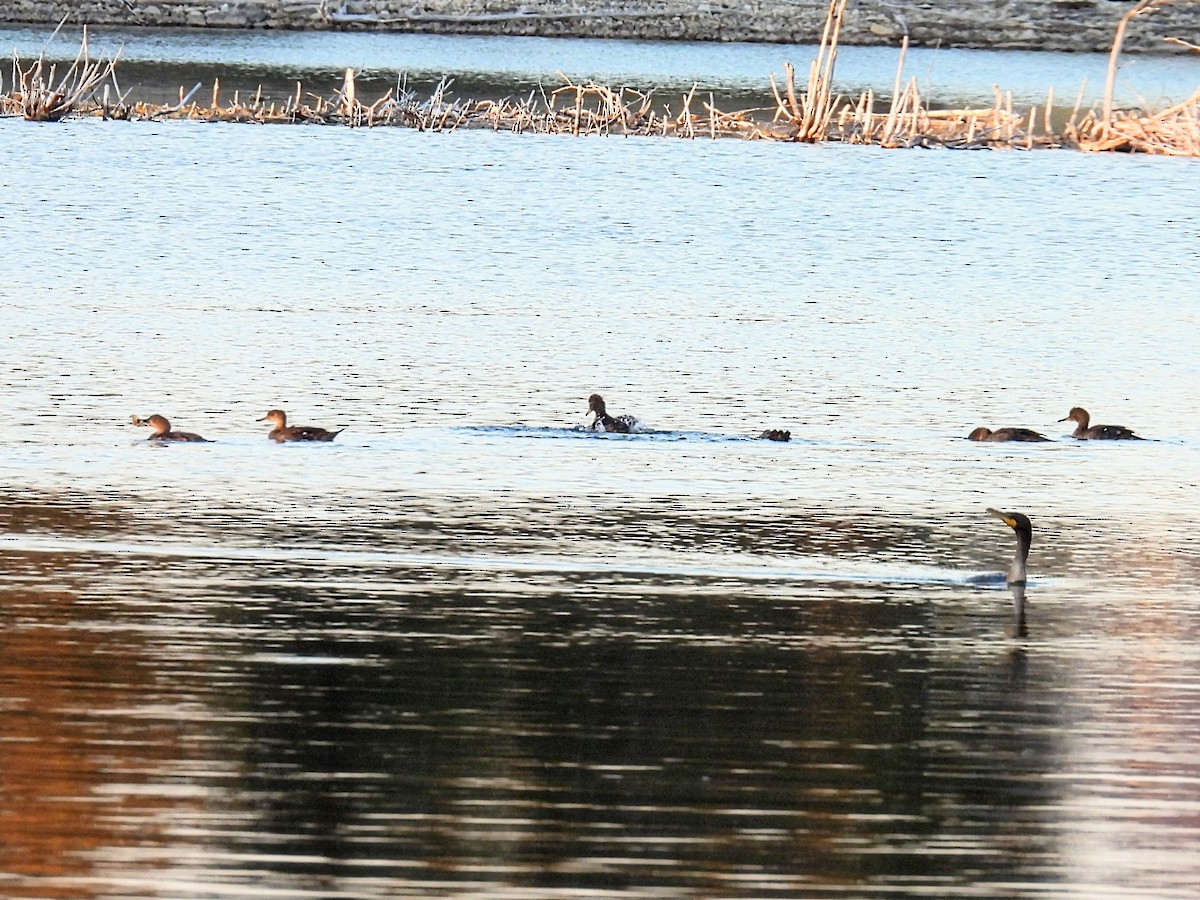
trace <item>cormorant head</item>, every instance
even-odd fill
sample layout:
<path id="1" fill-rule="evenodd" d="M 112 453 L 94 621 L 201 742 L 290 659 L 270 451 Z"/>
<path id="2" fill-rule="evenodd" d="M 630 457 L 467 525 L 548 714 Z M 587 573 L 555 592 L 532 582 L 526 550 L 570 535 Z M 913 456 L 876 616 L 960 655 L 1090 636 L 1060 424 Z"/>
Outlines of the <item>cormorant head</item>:
<path id="1" fill-rule="evenodd" d="M 1032 527 L 1030 519 L 1024 514 L 1017 512 L 1005 512 L 997 510 L 993 508 L 988 508 L 987 512 L 998 518 L 1011 528 L 1019 535 L 1025 535 L 1031 537 L 1032 533 Z"/>

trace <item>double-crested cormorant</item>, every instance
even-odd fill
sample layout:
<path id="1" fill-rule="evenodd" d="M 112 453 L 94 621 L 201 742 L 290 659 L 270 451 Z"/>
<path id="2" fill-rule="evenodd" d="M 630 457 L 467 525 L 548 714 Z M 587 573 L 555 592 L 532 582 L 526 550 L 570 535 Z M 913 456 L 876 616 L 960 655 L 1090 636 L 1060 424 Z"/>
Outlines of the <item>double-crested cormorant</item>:
<path id="1" fill-rule="evenodd" d="M 1074 421 L 1077 425 L 1071 437 L 1082 440 L 1142 440 L 1132 430 L 1124 426 L 1114 425 L 1099 425 L 1089 426 L 1090 417 L 1088 412 L 1080 407 L 1073 407 L 1068 415 L 1059 421 Z"/>
<path id="2" fill-rule="evenodd" d="M 609 432 L 627 434 L 631 432 L 636 420 L 631 416 L 624 415 L 620 416 L 612 416 L 607 414 L 604 399 L 598 394 L 591 394 L 588 400 L 588 412 L 594 414 L 595 418 L 591 426 L 591 430 L 602 430 Z"/>
<path id="3" fill-rule="evenodd" d="M 1050 442 L 1049 438 L 1031 429 L 1016 427 L 1004 427 L 994 431 L 985 427 L 980 427 L 973 430 L 968 436 L 968 440 L 984 442 Z"/>
<path id="4" fill-rule="evenodd" d="M 1029 518 L 1021 513 L 1010 513 L 988 508 L 987 512 L 998 518 L 1015 531 L 1017 539 L 1017 548 L 1006 578 L 1008 585 L 1024 585 L 1027 580 L 1026 564 L 1032 542 L 1032 527 Z"/>
<path id="5" fill-rule="evenodd" d="M 171 431 L 170 422 L 162 415 L 155 414 L 143 419 L 137 416 L 131 416 L 131 425 L 151 428 L 153 432 L 147 440 L 156 441 L 201 442 L 210 442 L 198 434 L 188 432 L 176 431 Z"/>
<path id="6" fill-rule="evenodd" d="M 333 431 L 313 426 L 286 426 L 286 414 L 281 410 L 275 409 L 269 411 L 260 421 L 270 422 L 275 426 L 269 433 L 268 438 L 277 442 L 310 441 L 330 442 L 344 429 Z"/>
<path id="7" fill-rule="evenodd" d="M 779 429 L 766 429 L 759 435 L 759 439 L 774 441 L 785 442 L 790 441 L 791 435 L 790 431 Z"/>

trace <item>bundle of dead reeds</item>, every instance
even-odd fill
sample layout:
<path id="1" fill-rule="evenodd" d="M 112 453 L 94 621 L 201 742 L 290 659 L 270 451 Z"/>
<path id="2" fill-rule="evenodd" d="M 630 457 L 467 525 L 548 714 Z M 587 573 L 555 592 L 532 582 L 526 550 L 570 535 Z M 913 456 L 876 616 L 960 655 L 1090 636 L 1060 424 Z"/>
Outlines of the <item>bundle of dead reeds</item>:
<path id="1" fill-rule="evenodd" d="M 1190 157 L 1200 157 L 1200 91 L 1185 101 L 1153 115 L 1136 111 L 1112 111 L 1106 121 L 1101 114 L 1089 113 L 1077 126 L 1070 122 L 1067 127 L 1068 137 L 1081 149 L 1091 152 L 1119 151 Z"/>
<path id="2" fill-rule="evenodd" d="M 57 121 L 81 109 L 92 97 L 97 88 L 113 76 L 116 60 L 94 61 L 90 59 L 87 32 L 85 27 L 78 55 L 67 70 L 59 78 L 56 64 L 46 64 L 45 49 L 34 62 L 26 66 L 14 55 L 12 70 L 13 89 L 5 98 L 2 106 L 5 114 L 20 114 L 27 120 L 40 122 Z M 63 25 L 61 21 L 52 38 Z"/>
<path id="3" fill-rule="evenodd" d="M 995 91 L 995 104 L 989 108 L 934 109 L 923 101 L 916 78 L 903 82 L 903 68 L 908 44 L 906 37 L 901 48 L 892 95 L 885 108 L 878 108 L 873 91 L 863 91 L 856 100 L 845 102 L 828 131 L 827 138 L 852 143 L 877 145 L 885 148 L 938 146 L 962 149 L 990 148 L 994 149 L 1048 147 L 1061 145 L 1051 126 L 1050 113 L 1053 102 L 1053 91 L 1049 93 L 1042 116 L 1036 106 L 1025 113 L 1014 112 L 1011 92 Z"/>
<path id="4" fill-rule="evenodd" d="M 1090 111 L 1079 124 L 1067 123 L 1067 136 L 1076 146 L 1086 151 L 1126 151 L 1179 156 L 1200 157 L 1200 90 L 1181 103 L 1156 113 L 1114 110 L 1114 89 L 1124 37 L 1128 24 L 1137 17 L 1176 0 L 1139 0 L 1119 20 L 1110 53 L 1104 94 L 1100 112 Z M 1199 52 L 1200 47 L 1178 39 L 1170 39 L 1174 43 Z"/>
<path id="5" fill-rule="evenodd" d="M 832 93 L 832 83 L 838 43 L 847 0 L 830 0 L 817 55 L 810 64 L 809 79 L 802 93 L 796 90 L 794 70 L 790 63 L 785 65 L 785 94 L 782 98 L 772 74 L 770 81 L 777 105 L 774 123 L 784 123 L 791 131 L 790 140 L 810 143 L 827 140 L 835 102 Z"/>

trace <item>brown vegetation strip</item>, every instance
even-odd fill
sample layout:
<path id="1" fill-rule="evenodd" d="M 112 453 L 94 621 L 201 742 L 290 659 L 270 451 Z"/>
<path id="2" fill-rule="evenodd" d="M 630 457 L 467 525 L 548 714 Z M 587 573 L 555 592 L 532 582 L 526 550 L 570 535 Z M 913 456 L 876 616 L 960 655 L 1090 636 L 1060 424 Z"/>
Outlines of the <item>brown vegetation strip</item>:
<path id="1" fill-rule="evenodd" d="M 812 143 L 832 141 L 890 147 L 1012 148 L 1071 147 L 1088 151 L 1125 151 L 1200 157 L 1200 91 L 1182 103 L 1158 112 L 1113 110 L 1112 93 L 1124 29 L 1131 18 L 1173 0 L 1139 0 L 1117 26 L 1102 108 L 1081 115 L 1078 102 L 1068 121 L 1056 132 L 1052 122 L 1053 91 L 1043 107 L 1014 112 L 1011 94 L 997 90 L 990 109 L 932 110 L 920 95 L 916 79 L 903 80 L 907 38 L 901 46 L 892 96 L 883 103 L 870 90 L 848 100 L 831 94 L 840 28 L 847 0 L 830 0 L 826 25 L 804 88 L 797 87 L 793 66 L 786 64 L 781 85 L 771 76 L 775 107 L 723 112 L 692 89 L 673 112 L 670 106 L 655 107 L 654 92 L 569 81 L 554 90 L 537 89 L 523 99 L 463 100 L 449 98 L 450 81 L 444 79 L 429 97 L 418 97 L 401 83 L 369 104 L 358 97 L 354 71 L 347 68 L 341 89 L 328 98 L 304 93 L 300 83 L 286 100 L 264 100 L 261 93 L 244 98 L 238 93 L 222 105 L 220 83 L 215 81 L 208 106 L 195 102 L 199 83 L 172 105 L 130 103 L 116 79 L 116 59 L 99 63 L 89 59 L 86 28 L 78 57 L 62 76 L 41 57 L 29 65 L 13 60 L 11 89 L 5 92 L 0 82 L 0 114 L 50 122 L 72 115 L 132 120 L 175 118 L 228 122 L 341 124 L 353 127 L 400 126 L 432 131 L 478 128 L 547 134 L 730 137 Z"/>

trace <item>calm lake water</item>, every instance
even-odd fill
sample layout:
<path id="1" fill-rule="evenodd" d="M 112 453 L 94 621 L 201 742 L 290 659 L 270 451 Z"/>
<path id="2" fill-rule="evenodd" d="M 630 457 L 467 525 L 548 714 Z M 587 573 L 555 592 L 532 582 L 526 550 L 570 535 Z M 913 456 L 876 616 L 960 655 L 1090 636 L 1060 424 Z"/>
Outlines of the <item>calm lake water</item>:
<path id="1" fill-rule="evenodd" d="M 0 894 L 7 898 L 304 897 L 1193 897 L 1200 878 L 1200 355 L 1200 182 L 1194 162 L 1067 153 L 953 153 L 654 139 L 591 139 L 307 127 L 0 121 L 0 177 Z M 976 577 L 1005 569 L 1015 541 L 985 507 L 1023 510 L 1034 522 L 1027 638 L 1012 637 L 1008 589 Z M 1058 420 L 1075 404 L 1147 436 L 1142 443 L 1071 443 Z M 270 407 L 343 432 L 332 445 L 272 445 L 258 420 Z M 644 426 L 632 436 L 585 433 L 587 396 L 596 390 Z M 127 421 L 156 412 L 216 443 L 156 447 Z M 1044 445 L 975 445 L 963 437 L 980 424 L 1034 426 L 1056 440 Z M 767 426 L 792 430 L 790 444 L 749 439 Z"/>

